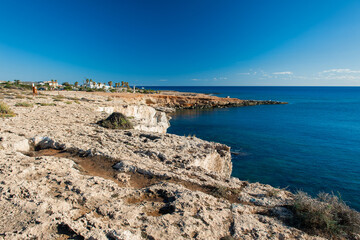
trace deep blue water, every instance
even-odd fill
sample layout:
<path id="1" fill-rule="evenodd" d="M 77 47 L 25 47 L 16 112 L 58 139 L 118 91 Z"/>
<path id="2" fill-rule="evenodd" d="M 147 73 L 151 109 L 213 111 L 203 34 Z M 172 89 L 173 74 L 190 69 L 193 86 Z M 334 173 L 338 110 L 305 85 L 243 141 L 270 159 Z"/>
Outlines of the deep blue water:
<path id="1" fill-rule="evenodd" d="M 150 87 L 154 89 L 164 89 L 193 92 L 211 93 L 218 96 L 228 96 L 243 99 L 270 100 L 287 101 L 288 105 L 268 105 L 210 110 L 191 110 L 179 111 L 174 115 L 168 132 L 180 135 L 193 135 L 206 140 L 219 142 L 231 146 L 232 150 L 240 155 L 233 155 L 233 176 L 252 182 L 258 182 L 270 184 L 276 187 L 288 187 L 290 191 L 302 190 L 314 195 L 321 191 L 339 193 L 346 202 L 355 209 L 360 210 L 360 88 L 354 87 Z"/>

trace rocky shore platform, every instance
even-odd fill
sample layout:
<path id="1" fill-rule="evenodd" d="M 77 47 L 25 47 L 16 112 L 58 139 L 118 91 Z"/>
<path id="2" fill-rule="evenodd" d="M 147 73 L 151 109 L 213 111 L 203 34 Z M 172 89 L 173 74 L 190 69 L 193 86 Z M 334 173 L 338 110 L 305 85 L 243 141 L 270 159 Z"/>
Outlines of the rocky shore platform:
<path id="1" fill-rule="evenodd" d="M 179 136 L 165 133 L 169 123 L 166 113 L 152 107 L 176 107 L 182 103 L 171 96 L 156 97 L 125 94 L 102 94 L 71 92 L 45 92 L 34 98 L 28 93 L 3 90 L 0 97 L 15 112 L 17 116 L 0 119 L 0 239 L 122 239 L 126 240 L 147 239 L 220 239 L 224 240 L 239 239 L 323 239 L 298 229 L 290 224 L 293 214 L 289 207 L 293 201 L 293 194 L 285 190 L 258 183 L 251 183 L 231 177 L 232 166 L 230 148 L 222 144 L 202 140 L 195 137 Z M 95 124 L 114 111 L 124 113 L 132 122 L 135 129 L 125 130 L 107 129 Z M 195 104 L 195 100 L 185 100 L 190 104 Z M 22 105 L 18 102 L 27 102 L 29 106 Z M 234 100 L 226 99 L 225 105 Z"/>
<path id="2" fill-rule="evenodd" d="M 243 100 L 235 98 L 224 98 L 198 93 L 190 93 L 171 91 L 161 91 L 160 94 L 140 94 L 118 93 L 105 93 L 99 92 L 95 94 L 106 96 L 110 96 L 118 98 L 125 98 L 129 101 L 144 101 L 148 105 L 156 107 L 164 107 L 178 109 L 193 109 L 216 108 L 239 107 L 247 106 L 262 105 L 284 104 L 288 104 L 286 102 L 282 102 L 269 100 Z"/>

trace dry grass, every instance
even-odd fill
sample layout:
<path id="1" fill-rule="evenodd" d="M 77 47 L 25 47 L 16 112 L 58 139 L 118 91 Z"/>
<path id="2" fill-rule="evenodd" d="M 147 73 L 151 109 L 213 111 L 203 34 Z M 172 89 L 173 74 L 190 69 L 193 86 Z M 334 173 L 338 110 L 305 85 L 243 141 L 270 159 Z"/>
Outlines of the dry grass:
<path id="1" fill-rule="evenodd" d="M 33 104 L 26 102 L 19 102 L 14 105 L 17 107 L 33 107 Z"/>
<path id="2" fill-rule="evenodd" d="M 69 100 L 77 101 L 80 100 L 79 98 L 75 97 L 68 97 Z"/>
<path id="3" fill-rule="evenodd" d="M 307 194 L 303 192 L 295 193 L 293 206 L 295 225 L 299 228 L 313 234 L 324 236 L 328 238 L 338 239 L 347 238 L 352 239 L 356 234 L 360 234 L 360 214 L 354 210 L 350 209 L 339 197 L 334 195 L 335 194 L 320 193 L 316 199 L 312 198 Z"/>
<path id="4" fill-rule="evenodd" d="M 37 103 L 38 105 L 43 106 L 56 106 L 56 104 L 54 103 Z"/>
<path id="5" fill-rule="evenodd" d="M 20 94 L 18 94 L 14 97 L 20 99 L 24 99 L 26 97 Z"/>
<path id="6" fill-rule="evenodd" d="M 5 103 L 1 102 L 0 103 L 0 117 L 12 117 L 16 115 Z"/>
<path id="7" fill-rule="evenodd" d="M 61 101 L 65 99 L 65 96 L 61 95 L 55 95 L 54 97 L 53 95 L 53 100 L 56 101 Z"/>
<path id="8" fill-rule="evenodd" d="M 59 95 L 61 94 L 53 96 L 53 98 L 58 99 L 63 99 L 66 97 L 63 95 Z"/>

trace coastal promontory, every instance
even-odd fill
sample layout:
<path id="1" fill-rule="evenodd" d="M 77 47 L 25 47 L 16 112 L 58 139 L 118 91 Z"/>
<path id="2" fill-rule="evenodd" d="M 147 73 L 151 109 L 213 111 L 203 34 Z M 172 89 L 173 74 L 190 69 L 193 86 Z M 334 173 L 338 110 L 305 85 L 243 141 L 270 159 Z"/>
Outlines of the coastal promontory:
<path id="1" fill-rule="evenodd" d="M 259 183 L 250 183 L 231 176 L 232 168 L 230 148 L 223 144 L 205 141 L 193 136 L 179 136 L 166 133 L 169 123 L 168 110 L 176 108 L 185 108 L 266 104 L 274 104 L 269 101 L 257 102 L 234 100 L 209 96 L 197 99 L 183 96 L 166 95 L 114 94 L 115 95 L 81 92 L 45 92 L 33 98 L 28 92 L 1 91 L 2 101 L 13 111 L 15 116 L 2 118 L 0 124 L 0 238 L 9 239 L 219 239 L 324 239 L 318 235 L 305 230 L 296 224 L 293 210 L 294 194 L 286 190 Z M 131 122 L 126 129 L 112 129 L 97 124 L 114 112 L 119 112 Z"/>

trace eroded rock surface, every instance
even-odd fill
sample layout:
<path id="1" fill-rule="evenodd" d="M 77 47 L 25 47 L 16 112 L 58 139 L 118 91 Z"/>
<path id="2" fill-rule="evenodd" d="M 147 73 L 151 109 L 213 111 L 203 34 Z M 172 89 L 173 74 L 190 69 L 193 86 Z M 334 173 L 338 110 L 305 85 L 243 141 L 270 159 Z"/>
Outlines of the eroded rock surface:
<path id="1" fill-rule="evenodd" d="M 114 112 L 119 112 L 130 118 L 134 126 L 134 129 L 139 130 L 150 132 L 162 133 L 166 133 L 167 130 L 170 126 L 169 119 L 165 112 L 155 110 L 155 108 L 145 105 L 136 105 L 132 104 L 130 105 L 114 104 L 114 107 L 98 107 L 96 111 L 103 112 L 108 114 L 112 114 Z"/>
<path id="2" fill-rule="evenodd" d="M 54 101 L 58 106 L 42 106 L 37 104 L 32 108 L 15 108 L 16 99 L 9 98 L 4 101 L 18 113 L 16 117 L 0 120 L 0 237 L 6 239 L 202 239 L 284 239 L 320 239 L 285 224 L 284 220 L 292 214 L 285 208 L 292 200 L 292 194 L 286 191 L 257 183 L 250 183 L 231 177 L 231 160 L 230 149 L 225 145 L 204 141 L 199 138 L 137 130 L 113 130 L 100 127 L 95 123 L 110 113 L 95 111 L 99 107 L 111 107 L 110 102 L 100 96 L 86 95 L 86 100 L 80 100 L 76 103 L 68 104 L 64 101 Z M 53 96 L 44 96 L 30 101 L 36 103 L 45 103 L 52 102 Z M 130 104 L 119 99 L 113 105 Z M 28 152 L 28 148 L 34 148 L 40 151 Z"/>

